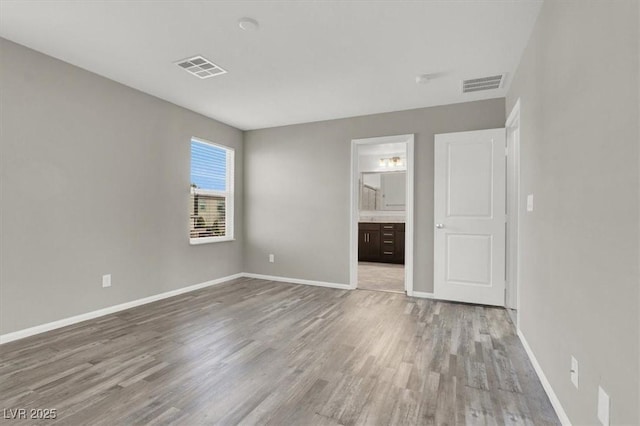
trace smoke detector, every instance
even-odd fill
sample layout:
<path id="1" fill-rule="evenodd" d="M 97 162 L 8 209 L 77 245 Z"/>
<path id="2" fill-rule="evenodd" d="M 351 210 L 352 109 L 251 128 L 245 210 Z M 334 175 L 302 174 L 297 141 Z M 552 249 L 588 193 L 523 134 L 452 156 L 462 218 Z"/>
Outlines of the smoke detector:
<path id="1" fill-rule="evenodd" d="M 198 55 L 193 57 L 175 62 L 175 64 L 189 73 L 201 79 L 204 79 L 220 75 L 227 73 L 227 71 L 202 56 Z"/>
<path id="2" fill-rule="evenodd" d="M 244 17 L 240 19 L 239 18 L 238 23 L 239 27 L 243 30 L 248 31 L 257 31 L 259 27 L 259 25 L 258 21 L 252 18 L 248 17 Z"/>
<path id="3" fill-rule="evenodd" d="M 487 90 L 491 90 L 501 88 L 504 81 L 505 74 L 501 74 L 492 76 L 472 79 L 462 81 L 462 92 L 467 93 Z"/>
<path id="4" fill-rule="evenodd" d="M 417 84 L 428 84 L 431 79 L 432 78 L 430 74 L 423 74 L 416 76 L 415 80 Z"/>

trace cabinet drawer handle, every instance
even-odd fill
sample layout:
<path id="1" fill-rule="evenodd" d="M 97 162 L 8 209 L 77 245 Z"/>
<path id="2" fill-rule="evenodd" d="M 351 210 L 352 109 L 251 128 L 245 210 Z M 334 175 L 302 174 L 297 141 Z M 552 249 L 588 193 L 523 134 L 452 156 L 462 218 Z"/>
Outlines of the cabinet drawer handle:
<path id="1" fill-rule="evenodd" d="M 385 240 L 384 243 L 387 244 L 393 244 L 394 241 L 392 239 L 391 241 Z"/>
<path id="2" fill-rule="evenodd" d="M 385 255 L 391 255 L 394 253 L 392 252 L 384 252 Z"/>
<path id="3" fill-rule="evenodd" d="M 384 236 L 393 236 L 393 233 L 383 233 Z"/>
<path id="4" fill-rule="evenodd" d="M 393 229 L 393 226 L 383 226 L 384 229 Z"/>

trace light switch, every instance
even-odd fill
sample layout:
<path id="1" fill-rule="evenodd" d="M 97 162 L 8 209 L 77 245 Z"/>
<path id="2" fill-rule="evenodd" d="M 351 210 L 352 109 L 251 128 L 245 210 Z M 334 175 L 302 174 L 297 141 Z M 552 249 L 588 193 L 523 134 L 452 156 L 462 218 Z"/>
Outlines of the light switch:
<path id="1" fill-rule="evenodd" d="M 107 274 L 102 276 L 102 287 L 106 288 L 111 286 L 111 274 Z"/>
<path id="2" fill-rule="evenodd" d="M 576 388 L 579 388 L 579 370 L 578 361 L 572 355 L 571 359 L 571 363 L 570 376 L 572 382 Z"/>
<path id="3" fill-rule="evenodd" d="M 529 194 L 527 197 L 527 210 L 528 212 L 532 212 L 534 210 L 533 199 L 533 194 Z"/>
<path id="4" fill-rule="evenodd" d="M 597 412 L 598 418 L 603 426 L 610 426 L 610 419 L 609 415 L 610 407 L 610 399 L 607 393 L 599 385 L 598 392 L 598 407 Z"/>

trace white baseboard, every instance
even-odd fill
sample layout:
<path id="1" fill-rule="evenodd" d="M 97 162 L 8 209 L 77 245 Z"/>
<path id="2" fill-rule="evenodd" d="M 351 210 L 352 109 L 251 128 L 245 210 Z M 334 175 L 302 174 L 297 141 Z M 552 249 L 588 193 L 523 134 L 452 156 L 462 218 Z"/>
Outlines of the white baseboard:
<path id="1" fill-rule="evenodd" d="M 245 274 L 240 273 L 236 274 L 182 288 L 136 300 L 78 315 L 47 323 L 5 334 L 0 335 L 0 344 L 6 343 L 38 334 L 106 315 L 174 296 L 223 283 L 238 278 L 242 278 Z"/>
<path id="2" fill-rule="evenodd" d="M 434 298 L 434 294 L 432 293 L 416 291 L 413 291 L 411 295 L 410 294 L 411 297 L 422 298 L 432 299 Z"/>
<path id="3" fill-rule="evenodd" d="M 571 423 L 551 385 L 545 375 L 532 350 L 520 329 L 518 329 L 517 333 L 527 354 L 550 401 L 560 421 L 563 426 L 571 426 Z"/>
<path id="4" fill-rule="evenodd" d="M 250 273 L 240 273 L 228 276 L 186 287 L 112 306 L 70 317 L 24 329 L 13 332 L 0 335 L 0 344 L 6 343 L 88 320 L 114 313 L 174 296 L 223 283 L 231 280 L 243 277 L 290 283 L 323 287 L 347 290 L 354 290 L 352 286 L 345 284 L 327 282 L 293 278 L 267 275 Z M 433 293 L 417 292 L 413 291 L 413 297 L 428 298 L 433 298 Z"/>
<path id="5" fill-rule="evenodd" d="M 282 282 L 316 286 L 332 288 L 347 290 L 351 290 L 354 288 L 347 284 L 332 283 L 330 282 L 317 281 L 284 277 L 267 275 L 250 273 L 243 273 L 242 276 L 249 278 L 254 278 Z"/>

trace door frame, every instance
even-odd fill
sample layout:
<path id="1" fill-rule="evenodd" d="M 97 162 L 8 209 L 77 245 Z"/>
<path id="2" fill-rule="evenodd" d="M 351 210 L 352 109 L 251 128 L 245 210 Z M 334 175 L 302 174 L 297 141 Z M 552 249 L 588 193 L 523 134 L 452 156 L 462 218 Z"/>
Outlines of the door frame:
<path id="1" fill-rule="evenodd" d="M 405 291 L 408 296 L 413 296 L 413 286 L 414 270 L 413 266 L 414 252 L 414 141 L 414 134 L 399 135 L 352 139 L 351 144 L 351 169 L 350 192 L 351 203 L 350 216 L 350 289 L 356 289 L 358 282 L 358 232 L 359 210 L 359 180 L 358 147 L 364 145 L 406 142 L 406 174 L 407 178 L 406 189 L 405 232 Z"/>
<path id="2" fill-rule="evenodd" d="M 506 242 L 506 275 L 505 285 L 507 290 L 505 296 L 505 307 L 516 310 L 516 328 L 520 326 L 520 266 L 521 262 L 520 255 L 520 228 L 522 213 L 520 162 L 521 151 L 520 138 L 520 118 L 521 102 L 519 97 L 505 122 L 506 133 L 507 171 L 511 162 L 514 168 L 515 184 L 511 186 L 512 191 L 506 190 L 506 206 L 510 206 L 515 199 L 516 208 L 515 214 L 507 215 L 507 229 L 512 231 L 508 235 Z M 513 290 L 515 290 L 515 298 L 513 298 Z M 510 260 L 514 263 L 511 266 Z"/>

